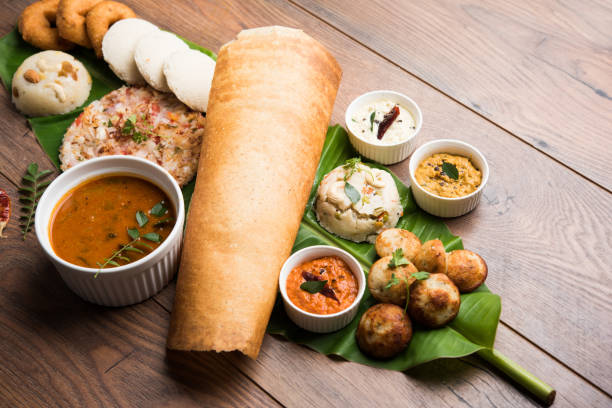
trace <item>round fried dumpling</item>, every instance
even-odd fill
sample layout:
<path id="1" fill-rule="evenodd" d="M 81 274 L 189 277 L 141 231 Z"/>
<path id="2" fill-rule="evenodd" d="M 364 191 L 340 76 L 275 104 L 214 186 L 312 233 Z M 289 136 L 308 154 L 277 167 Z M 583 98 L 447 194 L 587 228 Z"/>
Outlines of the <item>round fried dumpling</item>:
<path id="1" fill-rule="evenodd" d="M 435 239 L 423 243 L 415 258 L 414 263 L 419 271 L 426 271 L 432 273 L 446 273 L 446 252 L 443 244 L 439 239 Z"/>
<path id="2" fill-rule="evenodd" d="M 18 110 L 29 116 L 42 116 L 62 114 L 72 111 L 83 104 L 87 99 L 91 90 L 92 82 L 90 75 L 82 63 L 69 54 L 59 51 L 50 50 L 37 53 L 25 59 L 16 71 L 12 80 L 12 100 Z"/>
<path id="3" fill-rule="evenodd" d="M 435 273 L 423 280 L 418 280 L 411 285 L 410 290 L 410 298 L 408 306 L 408 310 L 411 318 L 423 325 L 430 328 L 437 328 L 445 325 L 454 319 L 459 311 L 461 301 L 459 290 L 449 278 L 445 274 L 439 273 Z"/>
<path id="4" fill-rule="evenodd" d="M 387 359 L 393 357 L 403 351 L 408 345 L 412 337 L 412 326 L 409 318 L 401 307 L 391 304 L 385 304 L 381 303 L 370 307 L 361 317 L 356 333 L 357 344 L 362 352 L 372 357 L 382 359 Z"/>
<path id="5" fill-rule="evenodd" d="M 388 266 L 393 256 L 385 256 L 373 264 L 367 278 L 368 287 L 373 297 L 378 301 L 384 303 L 391 303 L 402 307 L 405 305 L 407 296 L 407 284 L 410 285 L 415 279 L 411 275 L 418 272 L 415 266 L 411 263 L 393 268 Z M 392 281 L 395 277 L 397 284 L 389 285 Z"/>
<path id="6" fill-rule="evenodd" d="M 487 263 L 477 254 L 468 250 L 454 250 L 447 255 L 447 275 L 459 289 L 461 293 L 471 292 L 480 286 L 486 279 L 488 272 Z"/>
<path id="7" fill-rule="evenodd" d="M 390 228 L 381 232 L 376 239 L 375 246 L 377 253 L 381 258 L 392 254 L 396 249 L 401 248 L 405 257 L 410 261 L 414 262 L 416 256 L 422 245 L 420 240 L 413 232 L 398 228 Z"/>
<path id="8" fill-rule="evenodd" d="M 403 212 L 397 187 L 391 175 L 386 171 L 369 167 L 359 162 L 351 165 L 343 165 L 339 166 L 326 175 L 320 183 L 315 204 L 315 211 L 320 225 L 330 232 L 343 238 L 356 242 L 366 241 L 374 243 L 379 232 L 386 228 L 394 228 Z"/>

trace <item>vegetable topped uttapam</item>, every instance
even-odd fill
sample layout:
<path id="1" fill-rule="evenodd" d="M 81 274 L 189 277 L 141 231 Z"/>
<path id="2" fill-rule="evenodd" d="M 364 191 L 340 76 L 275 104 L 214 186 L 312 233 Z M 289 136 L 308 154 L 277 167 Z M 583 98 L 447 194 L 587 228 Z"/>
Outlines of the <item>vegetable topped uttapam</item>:
<path id="1" fill-rule="evenodd" d="M 196 173 L 205 121 L 205 117 L 200 112 L 192 111 L 172 94 L 159 92 L 149 87 L 130 87 L 124 86 L 108 94 L 87 106 L 71 125 L 65 133 L 60 151 L 61 169 L 66 170 L 82 161 L 101 156 L 112 155 L 132 155 L 141 157 L 161 165 L 174 177 L 181 186 L 187 183 Z"/>

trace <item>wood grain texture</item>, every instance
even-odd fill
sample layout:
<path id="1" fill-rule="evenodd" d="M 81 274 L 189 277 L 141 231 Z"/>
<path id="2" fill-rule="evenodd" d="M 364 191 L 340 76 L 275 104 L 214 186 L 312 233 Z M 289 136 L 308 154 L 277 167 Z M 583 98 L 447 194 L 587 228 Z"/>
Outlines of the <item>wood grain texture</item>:
<path id="1" fill-rule="evenodd" d="M 0 240 L 0 268 L 2 280 L 0 287 L 0 329 L 2 340 L 0 344 L 0 406 L 23 407 L 42 406 L 201 406 L 203 400 L 214 406 L 278 406 L 276 402 L 228 362 L 227 357 L 214 354 L 186 355 L 178 353 L 166 353 L 165 344 L 169 321 L 169 313 L 153 300 L 126 308 L 104 308 L 84 302 L 68 289 L 41 250 L 32 233 L 23 241 L 14 216 L 6 230 L 7 238 Z M 17 193 L 16 188 L 4 177 L 0 175 L 0 184 L 14 200 Z"/>
<path id="2" fill-rule="evenodd" d="M 280 0 L 221 3 L 210 1 L 176 2 L 171 13 L 160 13 L 151 0 L 127 1 L 142 16 L 215 51 L 242 29 L 274 23 L 300 27 L 325 44 L 338 59 L 345 72 L 332 121 L 341 123 L 345 108 L 354 97 L 369 89 L 392 88 L 411 95 L 423 108 L 426 120 L 420 141 L 444 137 L 457 137 L 477 145 L 487 157 L 493 173 L 484 202 L 474 213 L 448 223 L 453 231 L 463 237 L 466 246 L 483 254 L 490 267 L 489 286 L 503 297 L 502 318 L 513 330 L 500 326 L 497 348 L 557 388 L 557 406 L 609 406 L 612 400 L 570 371 L 574 370 L 610 393 L 612 374 L 608 361 L 610 346 L 610 262 L 606 257 L 612 245 L 610 224 L 612 203 L 609 195 L 505 132 L 356 43 L 347 36 L 296 7 Z M 329 358 L 267 335 L 260 360 L 251 364 L 234 355 L 165 355 L 163 348 L 169 315 L 152 301 L 122 309 L 103 309 L 84 303 L 69 292 L 39 251 L 32 233 L 25 244 L 13 237 L 18 233 L 14 218 L 7 231 L 11 238 L 0 241 L 0 308 L 0 323 L 11 338 L 0 345 L 0 397 L 11 405 L 25 405 L 24 394 L 32 405 L 156 405 L 148 393 L 153 392 L 162 404 L 276 405 L 252 380 L 278 401 L 288 405 L 344 405 L 364 406 L 381 393 L 389 404 L 444 406 L 520 406 L 534 403 L 512 385 L 475 361 L 442 361 L 418 368 L 407 375 L 373 369 Z M 0 186 L 14 189 L 29 162 L 47 160 L 25 125 L 24 118 L 13 110 L 6 92 L 0 90 L 0 174 Z M 27 1 L 4 2 L 0 25 L 7 32 Z M 155 298 L 167 309 L 174 289 L 170 287 Z M 407 182 L 407 161 L 393 168 Z M 525 176 L 517 172 L 525 162 L 533 166 L 533 173 Z M 299 384 L 287 377 L 300 372 L 307 380 Z M 580 276 L 593 278 L 576 280 L 576 265 L 580 265 Z M 538 346 L 564 363 L 559 364 Z M 99 374 L 115 365 L 106 375 Z"/>
<path id="3" fill-rule="evenodd" d="M 467 0 L 414 1 L 404 0 L 393 2 L 360 0 L 356 1 L 292 0 L 423 80 L 544 152 L 608 189 L 612 189 L 612 164 L 608 157 L 612 147 L 612 74 L 612 3 L 594 0 L 539 1 L 487 0 L 483 1 Z"/>
<path id="4" fill-rule="evenodd" d="M 340 406 L 416 406 L 420 407 L 465 406 L 517 407 L 538 406 L 528 395 L 517 392 L 512 383 L 477 357 L 441 360 L 416 367 L 404 373 L 373 368 L 346 361 L 336 356 L 328 357 L 285 340 L 280 336 L 266 335 L 258 360 L 253 361 L 238 354 L 231 355 L 230 359 L 237 368 L 251 377 L 283 405 L 305 407 Z M 530 368 L 535 375 L 549 379 L 559 392 L 554 406 L 573 407 L 585 406 L 594 407 L 606 407 L 612 400 L 596 388 L 585 384 L 579 377 L 502 324 L 498 330 L 496 348 L 505 353 L 512 353 L 516 362 Z M 155 297 L 168 310 L 173 304 L 173 290 L 166 290 Z M 571 389 L 575 392 L 562 392 Z"/>

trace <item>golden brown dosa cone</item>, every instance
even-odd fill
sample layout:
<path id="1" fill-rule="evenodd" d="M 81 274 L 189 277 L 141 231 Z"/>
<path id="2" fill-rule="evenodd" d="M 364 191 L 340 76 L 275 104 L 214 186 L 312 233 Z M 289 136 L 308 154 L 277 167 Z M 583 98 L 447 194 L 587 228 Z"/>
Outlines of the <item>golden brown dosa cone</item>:
<path id="1" fill-rule="evenodd" d="M 253 358 L 257 357 L 277 292 L 279 270 L 290 253 L 314 179 L 341 76 L 341 69 L 331 54 L 319 43 L 301 31 L 282 27 L 264 27 L 241 32 L 236 39 L 220 48 L 207 110 L 207 121 L 195 190 L 190 208 L 167 346 L 171 349 L 209 351 L 239 351 Z"/>

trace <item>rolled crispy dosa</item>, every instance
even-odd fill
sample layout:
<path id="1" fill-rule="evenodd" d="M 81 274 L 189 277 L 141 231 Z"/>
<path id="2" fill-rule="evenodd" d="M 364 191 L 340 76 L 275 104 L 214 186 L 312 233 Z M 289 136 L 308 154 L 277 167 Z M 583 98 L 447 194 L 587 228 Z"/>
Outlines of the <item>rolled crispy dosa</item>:
<path id="1" fill-rule="evenodd" d="M 276 295 L 280 268 L 290 254 L 313 182 L 341 76 L 341 69 L 330 53 L 319 43 L 299 30 L 282 27 L 265 27 L 243 31 L 220 50 L 213 79 L 196 185 L 189 214 L 167 346 L 171 349 L 207 351 L 239 351 L 253 358 L 257 358 Z"/>

